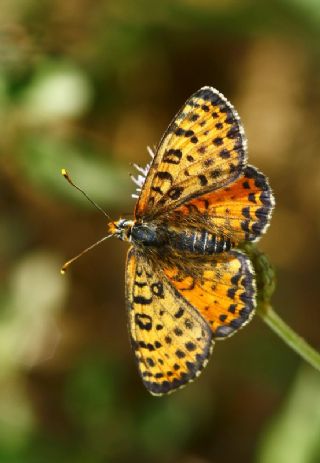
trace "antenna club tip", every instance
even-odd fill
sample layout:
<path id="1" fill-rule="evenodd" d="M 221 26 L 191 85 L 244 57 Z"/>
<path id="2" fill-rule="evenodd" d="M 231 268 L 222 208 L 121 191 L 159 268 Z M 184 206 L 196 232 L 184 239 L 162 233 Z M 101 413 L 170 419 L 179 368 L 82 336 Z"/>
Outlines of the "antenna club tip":
<path id="1" fill-rule="evenodd" d="M 62 168 L 61 171 L 62 176 L 65 176 L 63 177 L 67 176 L 67 172 L 65 168 Z"/>
<path id="2" fill-rule="evenodd" d="M 60 274 L 63 275 L 65 275 L 66 271 L 64 267 L 63 266 L 60 270 Z"/>

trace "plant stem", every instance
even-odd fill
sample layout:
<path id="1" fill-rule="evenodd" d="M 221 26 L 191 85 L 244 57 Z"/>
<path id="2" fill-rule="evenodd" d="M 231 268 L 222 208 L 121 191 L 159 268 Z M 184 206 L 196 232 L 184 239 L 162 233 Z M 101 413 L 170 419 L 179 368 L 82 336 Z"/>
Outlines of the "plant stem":
<path id="1" fill-rule="evenodd" d="M 262 302 L 258 304 L 257 312 L 270 328 L 290 347 L 302 358 L 320 372 L 320 353 L 314 349 L 301 337 L 294 331 L 280 318 L 269 304 Z"/>

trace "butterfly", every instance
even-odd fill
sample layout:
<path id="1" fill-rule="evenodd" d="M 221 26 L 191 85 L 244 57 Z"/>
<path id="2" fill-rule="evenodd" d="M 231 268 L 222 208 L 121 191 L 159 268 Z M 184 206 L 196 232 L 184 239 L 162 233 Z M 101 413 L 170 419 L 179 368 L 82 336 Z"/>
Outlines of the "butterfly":
<path id="1" fill-rule="evenodd" d="M 126 297 L 130 338 L 142 381 L 151 394 L 158 395 L 170 393 L 184 386 L 198 377 L 206 365 L 216 341 L 227 338 L 249 322 L 254 314 L 256 302 L 256 287 L 254 270 L 248 256 L 237 247 L 243 242 L 256 242 L 268 227 L 274 205 L 274 197 L 266 177 L 256 168 L 247 164 L 247 144 L 240 118 L 231 103 L 216 89 L 206 86 L 194 93 L 186 102 L 169 125 L 154 153 L 149 149 L 153 160 L 144 168 L 136 165 L 139 175 L 133 178 L 138 188 L 133 196 L 137 198 L 133 220 L 121 218 L 108 224 L 109 234 L 131 244 L 127 257 L 126 270 Z"/>

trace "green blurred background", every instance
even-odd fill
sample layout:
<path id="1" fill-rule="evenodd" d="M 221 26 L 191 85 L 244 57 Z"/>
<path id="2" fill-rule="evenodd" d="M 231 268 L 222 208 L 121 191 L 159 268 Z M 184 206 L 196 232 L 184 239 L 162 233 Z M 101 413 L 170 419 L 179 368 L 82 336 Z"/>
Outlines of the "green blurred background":
<path id="1" fill-rule="evenodd" d="M 133 211 L 134 202 L 130 196 L 135 189 L 128 175 L 131 162 L 147 163 L 146 145 L 156 145 L 168 123 L 185 99 L 203 85 L 214 85 L 235 104 L 244 123 L 249 142 L 250 161 L 269 176 L 278 201 L 271 227 L 260 245 L 277 268 L 278 284 L 273 308 L 314 346 L 320 345 L 319 277 L 320 187 L 320 5 L 318 0 L 219 0 L 164 0 L 157 2 L 142 0 L 2 0 L 0 12 L 0 349 L 0 463 L 91 463 L 122 462 L 207 463 L 211 462 L 312 463 L 320 462 L 320 376 L 307 366 L 272 333 L 258 317 L 240 333 L 224 343 L 218 343 L 209 366 L 199 380 L 170 397 L 154 398 L 147 393 L 138 376 L 127 337 L 124 292 L 125 245 L 115 240 L 106 243 L 76 263 L 64 278 L 58 273 L 62 263 L 106 233 L 106 221 L 59 174 L 64 166 L 78 183 L 115 218 Z"/>

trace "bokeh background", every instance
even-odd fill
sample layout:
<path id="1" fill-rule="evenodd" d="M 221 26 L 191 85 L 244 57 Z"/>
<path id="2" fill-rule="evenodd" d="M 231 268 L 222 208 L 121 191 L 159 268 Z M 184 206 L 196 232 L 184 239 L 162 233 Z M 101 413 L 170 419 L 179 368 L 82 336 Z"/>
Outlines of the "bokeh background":
<path id="1" fill-rule="evenodd" d="M 271 227 L 260 245 L 277 269 L 278 286 L 272 302 L 276 311 L 315 347 L 320 345 L 319 267 L 320 197 L 320 6 L 318 0 L 224 0 L 185 0 L 152 2 L 145 0 L 1 0 L 0 17 L 0 461 L 6 463 L 71 463 L 148 462 L 180 463 L 243 462 L 319 463 L 320 459 L 320 375 L 305 364 L 257 318 L 235 337 L 217 345 L 211 362 L 200 379 L 172 396 L 157 399 L 149 395 L 140 382 L 128 341 L 124 295 L 124 270 L 126 245 L 113 239 L 79 260 L 63 278 L 58 272 L 62 263 L 105 234 L 107 221 L 59 174 L 64 166 L 93 199 L 102 205 L 114 218 L 132 214 L 134 186 L 129 178 L 130 162 L 148 162 L 147 145 L 155 146 L 168 123 L 185 99 L 203 85 L 214 85 L 234 103 L 242 118 L 249 142 L 250 161 L 268 175 L 278 200 Z"/>

